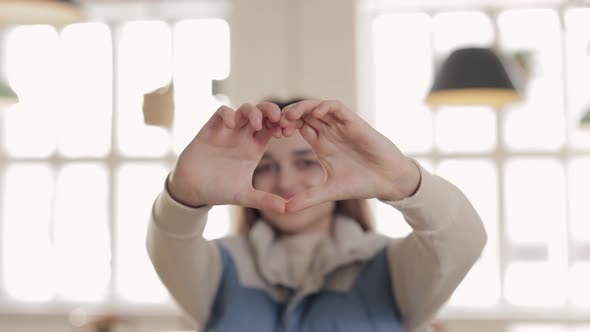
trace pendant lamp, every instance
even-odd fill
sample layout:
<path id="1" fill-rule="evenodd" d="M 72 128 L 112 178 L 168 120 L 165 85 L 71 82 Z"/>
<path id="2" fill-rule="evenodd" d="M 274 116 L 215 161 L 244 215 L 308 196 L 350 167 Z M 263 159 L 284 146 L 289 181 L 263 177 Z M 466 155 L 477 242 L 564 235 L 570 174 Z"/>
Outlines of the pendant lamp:
<path id="1" fill-rule="evenodd" d="M 435 78 L 433 85 L 426 99 L 427 103 L 433 106 L 464 105 L 489 105 L 499 109 L 508 104 L 517 101 L 521 98 L 499 58 L 490 48 L 462 48 L 453 51 L 443 63 Z"/>
<path id="2" fill-rule="evenodd" d="M 82 21 L 82 12 L 80 6 L 73 1 L 69 0 L 0 0 L 0 25 L 15 25 L 38 24 L 46 24 L 58 27 L 77 22 Z"/>

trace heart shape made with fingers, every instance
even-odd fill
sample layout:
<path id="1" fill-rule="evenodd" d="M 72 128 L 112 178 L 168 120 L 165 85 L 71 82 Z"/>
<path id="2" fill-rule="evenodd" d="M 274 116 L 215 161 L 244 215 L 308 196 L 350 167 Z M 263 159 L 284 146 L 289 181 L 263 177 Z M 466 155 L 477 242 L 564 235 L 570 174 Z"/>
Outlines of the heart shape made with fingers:
<path id="1" fill-rule="evenodd" d="M 419 173 L 416 166 L 398 150 L 396 146 L 343 104 L 337 101 L 305 100 L 285 107 L 281 112 L 276 104 L 264 103 L 256 105 L 244 104 L 235 111 L 227 106 L 221 106 L 182 152 L 168 182 L 170 191 L 180 201 L 190 206 L 230 204 L 280 212 L 294 212 L 322 202 L 361 198 L 388 198 L 402 197 L 419 183 Z M 321 181 L 312 181 L 310 185 L 296 190 L 282 189 L 277 192 L 270 187 L 260 190 L 253 187 L 254 172 L 260 169 L 267 149 L 273 137 L 277 139 L 288 139 L 297 131 L 311 148 L 313 156 L 294 165 L 294 169 L 305 170 L 310 162 L 317 162 L 323 171 Z M 304 177 L 296 179 L 302 181 L 308 178 Z"/>
<path id="2" fill-rule="evenodd" d="M 305 100 L 288 106 L 282 109 L 279 121 L 268 121 L 265 126 L 273 130 L 273 136 L 280 139 L 289 138 L 297 131 L 309 145 L 314 156 L 325 174 L 322 182 L 315 181 L 315 185 L 305 190 L 297 192 L 285 202 L 285 212 L 294 212 L 323 202 L 359 198 L 396 198 L 405 194 L 395 186 L 411 173 L 416 174 L 416 166 L 406 158 L 394 144 L 340 102 L 334 101 Z"/>

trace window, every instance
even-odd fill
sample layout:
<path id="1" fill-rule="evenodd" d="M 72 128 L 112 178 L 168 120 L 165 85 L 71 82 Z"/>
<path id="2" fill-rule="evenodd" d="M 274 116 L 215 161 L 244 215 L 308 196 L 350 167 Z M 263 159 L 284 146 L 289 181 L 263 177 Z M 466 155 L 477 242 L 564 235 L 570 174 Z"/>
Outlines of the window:
<path id="1" fill-rule="evenodd" d="M 0 303 L 26 308 L 46 304 L 68 309 L 81 304 L 107 305 L 124 308 L 130 304 L 167 310 L 172 303 L 147 258 L 145 247 L 146 228 L 153 200 L 163 187 L 164 180 L 180 152 L 222 102 L 212 94 L 212 80 L 224 80 L 229 74 L 229 27 L 225 20 L 217 18 L 170 21 L 136 21 L 107 24 L 97 22 L 69 25 L 59 31 L 49 26 L 19 26 L 7 32 L 5 45 L 6 73 L 10 83 L 19 96 L 19 103 L 0 112 Z M 175 125 L 170 130 L 144 125 L 142 111 L 143 94 L 169 83 L 173 78 L 175 86 Z M 225 234 L 229 228 L 229 212 L 227 207 L 214 207 L 204 236 L 211 238 Z"/>
<path id="2" fill-rule="evenodd" d="M 465 192 L 481 215 L 489 236 L 488 244 L 479 260 L 455 293 L 442 315 L 451 318 L 486 318 L 502 316 L 506 318 L 543 317 L 581 317 L 590 306 L 590 288 L 586 285 L 590 277 L 590 226 L 590 207 L 587 203 L 590 192 L 590 130 L 579 127 L 579 119 L 590 106 L 590 97 L 586 88 L 590 82 L 590 34 L 590 10 L 583 8 L 532 8 L 506 9 L 493 14 L 478 10 L 419 10 L 397 9 L 377 3 L 372 6 L 361 7 L 360 27 L 363 37 L 360 48 L 370 53 L 361 67 L 371 68 L 359 79 L 369 83 L 361 85 L 362 105 L 375 110 L 370 116 L 376 127 L 411 157 L 423 163 L 426 168 L 450 180 Z M 518 52 L 529 54 L 530 73 L 523 88 L 524 100 L 500 110 L 482 106 L 442 107 L 433 110 L 424 102 L 438 65 L 455 48 L 469 46 L 490 47 L 494 44 L 506 58 Z M 393 236 L 403 236 L 410 231 L 400 214 L 389 206 L 374 201 L 379 230 Z"/>

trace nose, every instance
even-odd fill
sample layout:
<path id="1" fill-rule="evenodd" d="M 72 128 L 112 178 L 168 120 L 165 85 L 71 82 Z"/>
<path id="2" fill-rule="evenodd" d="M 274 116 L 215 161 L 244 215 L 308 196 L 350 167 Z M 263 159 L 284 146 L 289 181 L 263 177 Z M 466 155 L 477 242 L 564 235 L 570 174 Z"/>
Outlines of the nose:
<path id="1" fill-rule="evenodd" d="M 298 181 L 296 172 L 293 172 L 287 169 L 281 169 L 278 176 L 278 180 L 276 184 L 276 193 L 280 196 L 287 200 L 294 196 L 299 190 L 300 185 L 302 184 Z"/>

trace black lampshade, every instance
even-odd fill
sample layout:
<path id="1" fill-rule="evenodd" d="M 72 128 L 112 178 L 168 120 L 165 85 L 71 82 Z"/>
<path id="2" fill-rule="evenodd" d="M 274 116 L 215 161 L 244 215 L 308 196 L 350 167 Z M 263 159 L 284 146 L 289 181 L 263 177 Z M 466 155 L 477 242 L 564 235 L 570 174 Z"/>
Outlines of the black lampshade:
<path id="1" fill-rule="evenodd" d="M 520 96 L 510 79 L 502 63 L 492 50 L 485 48 L 462 48 L 452 52 L 442 65 L 435 78 L 433 86 L 426 100 L 432 106 L 455 105 L 489 105 L 500 108 L 509 103 L 520 100 Z"/>

